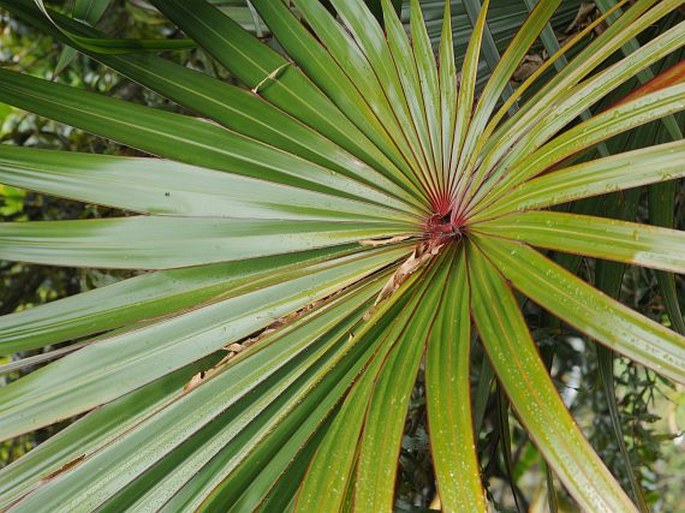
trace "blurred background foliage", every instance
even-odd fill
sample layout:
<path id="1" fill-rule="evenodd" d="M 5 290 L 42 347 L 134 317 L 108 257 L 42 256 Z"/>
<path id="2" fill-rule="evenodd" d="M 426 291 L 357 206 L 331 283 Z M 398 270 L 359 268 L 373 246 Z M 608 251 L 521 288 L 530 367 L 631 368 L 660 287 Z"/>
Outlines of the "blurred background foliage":
<path id="1" fill-rule="evenodd" d="M 651 511 L 670 513 L 685 511 L 685 391 L 621 357 L 615 361 L 614 372 L 618 411 L 628 455 L 642 485 Z M 545 472 L 541 456 L 506 406 L 506 400 L 491 382 L 489 368 L 473 365 L 474 394 L 487 394 L 478 443 L 484 480 L 498 512 L 549 512 L 542 476 Z M 624 461 L 612 427 L 610 411 L 600 382 L 595 345 L 564 326 L 553 326 L 537 306 L 527 303 L 526 313 L 542 352 L 553 356 L 551 373 L 564 400 L 602 458 L 629 490 Z M 162 109 L 178 110 L 177 106 L 79 53 L 66 57 L 63 46 L 0 11 L 0 66 Z M 111 283 L 126 276 L 121 272 L 61 268 L 0 261 L 0 316 Z M 401 510 L 436 507 L 422 380 L 418 381 L 411 404 L 402 445 L 397 506 Z M 133 155 L 137 152 L 89 134 L 0 104 L 0 143 L 5 144 L 97 153 Z M 0 221 L 71 219 L 105 217 L 115 214 L 111 209 L 82 204 L 0 185 Z M 142 0 L 112 1 L 97 26 L 113 36 L 133 38 L 180 37 L 178 32 Z M 572 0 L 563 3 L 553 28 L 520 65 L 512 88 L 532 74 L 548 55 L 550 33 L 559 43 L 591 21 L 599 12 L 595 3 Z M 626 270 L 620 290 L 621 300 L 660 322 L 668 323 L 654 271 L 635 267 Z M 481 68 L 484 74 L 528 12 L 529 0 L 493 1 L 490 25 L 491 44 L 485 43 Z M 0 444 L 0 469 L 69 423 L 65 422 Z M 269 39 L 269 32 L 251 7 L 242 0 L 216 2 L 226 13 L 258 36 Z M 232 80 L 221 67 L 199 49 L 169 53 L 164 56 L 225 80 Z M 459 1 L 453 1 L 457 55 L 462 54 L 470 33 L 471 12 Z M 422 1 L 431 36 L 437 37 L 444 5 L 442 0 Z M 678 229 L 684 229 L 685 190 L 680 183 L 676 199 Z M 581 275 L 592 282 L 596 270 L 593 261 L 579 261 Z M 562 490 L 558 490 L 559 511 L 575 511 Z M 637 218 L 647 220 L 646 193 L 638 199 Z M 0 376 L 0 384 L 16 379 L 25 369 L 14 369 Z M 69 14 L 73 6 L 69 1 L 53 3 Z M 644 130 L 659 138 L 660 125 L 652 124 Z M 639 145 L 636 141 L 612 141 L 608 144 Z M 31 355 L 35 357 L 40 366 L 40 350 Z M 683 298 L 683 279 L 677 283 Z M 0 357 L 0 366 L 12 361 Z M 476 362 L 485 355 L 475 354 Z"/>

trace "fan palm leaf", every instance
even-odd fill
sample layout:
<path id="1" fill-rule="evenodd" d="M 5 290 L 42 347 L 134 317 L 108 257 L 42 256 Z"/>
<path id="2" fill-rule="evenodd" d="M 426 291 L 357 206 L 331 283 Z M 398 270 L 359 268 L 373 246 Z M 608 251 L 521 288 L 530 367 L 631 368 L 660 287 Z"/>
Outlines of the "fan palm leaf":
<path id="1" fill-rule="evenodd" d="M 332 0 L 337 17 L 318 0 L 254 0 L 250 2 L 286 52 L 276 52 L 205 0 L 155 0 L 151 3 L 243 84 L 237 87 L 140 50 L 141 43 L 112 40 L 91 27 L 47 9 L 41 1 L 1 0 L 0 5 L 196 114 L 167 113 L 0 68 L 0 101 L 134 147 L 152 156 L 118 157 L 0 146 L 0 183 L 128 211 L 117 218 L 0 224 L 0 258 L 44 264 L 150 271 L 109 286 L 0 318 L 0 354 L 77 341 L 76 350 L 0 389 L 0 437 L 5 439 L 81 414 L 86 415 L 0 473 L 0 507 L 13 511 L 392 511 L 401 439 L 412 389 L 425 360 L 428 420 L 437 487 L 444 511 L 486 511 L 477 457 L 469 379 L 471 341 L 476 333 L 519 420 L 555 474 L 583 509 L 600 513 L 638 510 L 586 440 L 562 401 L 532 339 L 514 289 L 600 343 L 679 383 L 685 383 L 685 338 L 612 299 L 547 257 L 546 249 L 679 273 L 685 271 L 683 232 L 607 218 L 552 211 L 549 207 L 685 176 L 685 143 L 680 140 L 594 159 L 582 156 L 605 140 L 685 110 L 683 73 L 672 73 L 603 112 L 586 113 L 636 75 L 684 46 L 685 26 L 682 21 L 623 58 L 614 55 L 623 45 L 682 6 L 682 0 L 638 0 L 594 39 L 572 38 L 545 67 L 582 42 L 580 53 L 537 89 L 542 70 L 502 104 L 511 76 L 557 10 L 561 0 L 538 2 L 480 90 L 477 84 L 490 1 L 483 2 L 458 74 L 449 1 L 436 58 L 418 0 L 409 3 L 410 30 L 406 33 L 392 1 L 380 1 L 383 27 L 362 0 Z"/>

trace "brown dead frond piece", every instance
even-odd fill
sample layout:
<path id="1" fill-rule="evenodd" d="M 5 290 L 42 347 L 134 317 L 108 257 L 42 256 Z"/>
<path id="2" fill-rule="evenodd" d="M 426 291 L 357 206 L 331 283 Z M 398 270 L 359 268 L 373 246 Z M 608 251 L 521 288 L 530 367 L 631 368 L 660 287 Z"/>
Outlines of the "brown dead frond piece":
<path id="1" fill-rule="evenodd" d="M 44 481 L 52 479 L 58 475 L 63 473 L 72 468 L 84 460 L 87 454 L 83 454 L 63 465 L 59 468 L 49 473 L 42 477 Z"/>
<path id="2" fill-rule="evenodd" d="M 537 54 L 530 54 L 525 56 L 523 60 L 512 76 L 512 79 L 516 82 L 522 82 L 525 80 L 538 70 L 543 64 L 545 60 L 543 55 Z"/>
<path id="3" fill-rule="evenodd" d="M 201 384 L 206 378 L 207 373 L 206 371 L 202 371 L 194 375 L 193 375 L 189 382 L 184 385 L 183 389 L 183 393 L 187 393 L 189 392 Z"/>
<path id="4" fill-rule="evenodd" d="M 238 343 L 233 343 L 225 347 L 226 350 L 230 352 L 237 353 L 239 353 L 246 349 L 245 348 L 244 346 Z"/>
<path id="5" fill-rule="evenodd" d="M 288 66 L 292 64 L 291 62 L 285 62 L 270 73 L 255 86 L 252 90 L 253 94 L 257 94 L 261 88 L 267 81 L 271 80 L 275 80 L 284 69 Z"/>
<path id="6" fill-rule="evenodd" d="M 237 355 L 237 354 L 245 349 L 239 344 L 235 343 L 225 348 L 228 352 L 216 365 L 206 370 L 201 371 L 193 376 L 183 387 L 183 393 L 185 394 L 196 388 L 205 381 L 222 371 L 226 364 Z"/>
<path id="7" fill-rule="evenodd" d="M 405 236 L 398 236 L 390 238 L 374 239 L 370 239 L 360 240 L 359 244 L 363 246 L 380 247 L 392 244 L 397 243 L 410 239 L 411 238 L 410 234 Z"/>
<path id="8" fill-rule="evenodd" d="M 565 31 L 567 34 L 577 30 L 583 27 L 592 22 L 593 16 L 596 10 L 596 4 L 593 2 L 583 2 L 579 7 L 577 14 L 575 18 L 569 27 Z"/>
<path id="9" fill-rule="evenodd" d="M 376 299 L 374 306 L 378 304 L 392 295 L 411 275 L 424 266 L 436 255 L 444 244 L 437 244 L 432 241 L 427 241 L 419 244 L 409 257 L 404 261 L 386 283 Z"/>

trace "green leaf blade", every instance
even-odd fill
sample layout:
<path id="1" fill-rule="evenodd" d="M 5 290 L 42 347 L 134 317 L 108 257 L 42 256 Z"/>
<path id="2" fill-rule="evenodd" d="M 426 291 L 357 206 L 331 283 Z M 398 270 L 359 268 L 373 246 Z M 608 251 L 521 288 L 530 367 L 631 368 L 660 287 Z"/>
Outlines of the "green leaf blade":
<path id="1" fill-rule="evenodd" d="M 620 190 L 624 190 L 659 182 L 674 180 L 685 176 L 685 140 L 672 142 L 634 150 L 586 162 L 557 170 L 525 182 L 497 199 L 491 204 L 474 208 L 471 218 L 473 222 L 518 210 L 539 209 L 577 200 L 601 195 Z"/>
<path id="2" fill-rule="evenodd" d="M 443 304 L 437 315 L 428 341 L 426 359 L 426 397 L 432 454 L 436 472 L 438 490 L 442 507 L 447 511 L 459 511 L 481 513 L 486 511 L 483 488 L 480 479 L 480 471 L 476 453 L 471 407 L 470 386 L 470 352 L 471 338 L 469 288 L 466 272 L 465 252 L 461 250 L 453 263 L 444 293 Z"/>
<path id="3" fill-rule="evenodd" d="M 680 273 L 685 273 L 685 233 L 676 230 L 627 222 L 619 220 L 557 212 L 546 212 L 530 211 L 498 218 L 489 222 L 474 224 L 473 229 L 480 233 L 525 242 L 532 245 L 554 250 L 631 264 L 636 264 L 657 269 Z"/>
<path id="4" fill-rule="evenodd" d="M 266 327 L 279 318 L 357 282 L 393 262 L 403 254 L 394 253 L 339 260 L 312 266 L 284 275 L 274 284 L 259 284 L 254 290 L 171 317 L 130 332 L 116 333 L 65 357 L 1 389 L 0 424 L 0 440 L 27 432 L 101 405 L 197 360 Z"/>
<path id="5" fill-rule="evenodd" d="M 381 223 L 358 223 L 302 221 L 212 219 L 152 216 L 67 221 L 41 221 L 22 223 L 0 223 L 0 257 L 4 259 L 66 266 L 135 269 L 169 269 L 296 252 L 396 235 L 405 234 L 407 228 Z"/>
<path id="6" fill-rule="evenodd" d="M 363 433 L 360 440 L 359 458 L 355 486 L 355 506 L 365 511 L 392 512 L 394 503 L 394 487 L 403 431 L 411 394 L 421 362 L 427 338 L 434 320 L 436 311 L 440 310 L 453 252 L 449 251 L 439 256 L 432 275 L 425 275 L 426 290 L 406 327 L 399 336 L 376 378 L 373 393 L 366 416 Z"/>
<path id="7" fill-rule="evenodd" d="M 127 326 L 134 326 L 148 319 L 160 318 L 221 299 L 238 296 L 248 291 L 278 282 L 284 275 L 302 268 L 358 253 L 363 248 L 348 246 L 276 257 L 149 273 L 33 308 L 1 317 L 0 322 L 0 354 L 7 355 L 20 351 L 25 351 Z"/>
<path id="8" fill-rule="evenodd" d="M 635 507 L 611 475 L 584 437 L 560 398 L 541 360 L 512 291 L 506 285 L 503 279 L 478 249 L 471 247 L 468 253 L 469 276 L 473 289 L 472 309 L 478 330 L 495 370 L 523 424 L 542 453 L 574 497 L 585 510 L 608 513 L 616 511 L 637 512 Z"/>

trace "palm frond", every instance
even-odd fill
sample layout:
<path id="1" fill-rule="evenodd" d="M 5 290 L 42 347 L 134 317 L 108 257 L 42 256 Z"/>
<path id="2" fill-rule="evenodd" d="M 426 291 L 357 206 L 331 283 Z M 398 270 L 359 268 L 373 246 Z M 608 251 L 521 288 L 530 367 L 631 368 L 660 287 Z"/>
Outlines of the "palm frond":
<path id="1" fill-rule="evenodd" d="M 548 257 L 545 250 L 680 273 L 685 271 L 683 232 L 634 222 L 637 192 L 622 211 L 609 200 L 607 210 L 557 212 L 549 207 L 682 178 L 685 173 L 684 142 L 655 139 L 644 147 L 618 144 L 622 137 L 645 133 L 657 122 L 670 135 L 685 104 L 682 71 L 651 73 L 685 45 L 684 23 L 672 17 L 683 0 L 620 2 L 562 46 L 551 28 L 574 10 L 560 1 L 467 3 L 475 23 L 467 41 L 462 34 L 467 14 L 448 3 L 410 1 L 402 13 L 394 1 L 253 0 L 248 4 L 255 28 L 264 23 L 279 45 L 270 46 L 208 0 L 152 0 L 152 4 L 192 40 L 122 41 L 47 8 L 41 1 L 0 0 L 1 5 L 40 29 L 185 108 L 183 115 L 119 100 L 0 68 L 0 100 L 143 151 L 148 156 L 122 157 L 0 146 L 0 183 L 124 210 L 112 218 L 0 224 L 0 258 L 44 264 L 148 271 L 115 284 L 0 318 L 0 355 L 66 343 L 65 353 L 46 353 L 44 360 L 58 359 L 0 389 L 0 438 L 5 439 L 78 415 L 86 415 L 0 473 L 0 507 L 13 511 L 393 511 L 402 435 L 413 389 L 424 371 L 428 426 L 438 498 L 445 511 L 486 511 L 477 444 L 493 376 L 498 378 L 501 431 L 506 437 L 508 402 L 549 466 L 583 509 L 601 512 L 637 510 L 590 445 L 562 401 L 533 340 L 513 288 L 581 333 L 678 383 L 685 383 L 685 338 L 599 291 L 618 287 L 623 268 L 599 267 L 597 289 Z M 192 43 L 214 58 L 236 81 L 232 85 L 150 53 L 154 48 L 185 47 Z M 554 55 L 516 91 L 510 90 L 512 76 L 539 37 Z M 492 14 L 524 15 L 531 12 L 505 47 L 499 44 L 508 30 Z M 472 399 L 471 362 L 476 335 L 486 354 Z M 635 38 L 648 28 L 664 24 L 659 33 L 635 47 Z M 656 78 L 630 95 L 634 81 L 647 72 Z M 669 313 L 678 301 L 670 280 Z M 608 28 L 591 40 L 593 29 L 605 21 Z M 665 225 L 673 204 L 656 216 Z M 481 53 L 493 69 L 484 75 Z M 600 159 L 590 153 L 603 143 Z"/>

